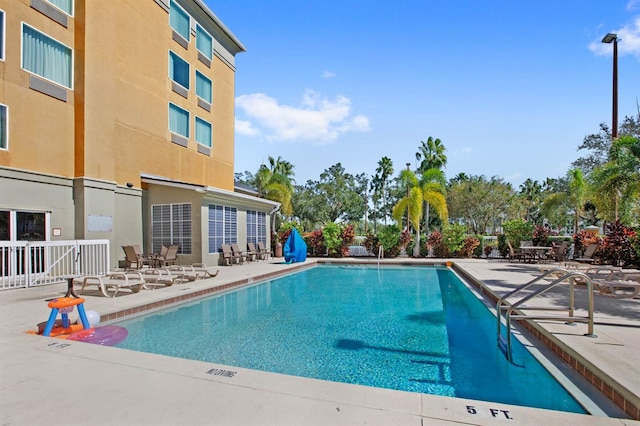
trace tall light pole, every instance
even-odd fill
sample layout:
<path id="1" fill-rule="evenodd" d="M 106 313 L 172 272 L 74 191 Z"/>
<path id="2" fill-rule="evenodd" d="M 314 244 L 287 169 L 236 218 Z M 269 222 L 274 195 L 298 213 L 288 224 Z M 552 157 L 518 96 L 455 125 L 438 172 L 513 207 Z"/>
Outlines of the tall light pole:
<path id="1" fill-rule="evenodd" d="M 617 34 L 609 33 L 604 36 L 601 42 L 608 44 L 613 43 L 613 74 L 612 117 L 612 139 L 616 139 L 618 136 L 618 87 L 617 76 L 617 40 L 618 42 Z"/>

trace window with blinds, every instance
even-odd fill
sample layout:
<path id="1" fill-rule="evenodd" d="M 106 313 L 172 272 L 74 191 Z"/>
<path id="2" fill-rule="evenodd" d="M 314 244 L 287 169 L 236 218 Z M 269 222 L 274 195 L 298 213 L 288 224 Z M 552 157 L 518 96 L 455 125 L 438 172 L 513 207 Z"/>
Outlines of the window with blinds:
<path id="1" fill-rule="evenodd" d="M 159 253 L 162 246 L 179 245 L 179 254 L 192 254 L 192 206 L 188 203 L 183 204 L 174 204 L 152 205 L 152 249 L 154 253 Z"/>

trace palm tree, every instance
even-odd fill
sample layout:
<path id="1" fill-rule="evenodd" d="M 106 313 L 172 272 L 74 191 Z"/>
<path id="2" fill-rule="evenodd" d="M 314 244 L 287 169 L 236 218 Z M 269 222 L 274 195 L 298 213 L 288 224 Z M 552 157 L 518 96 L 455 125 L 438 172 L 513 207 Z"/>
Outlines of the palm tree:
<path id="1" fill-rule="evenodd" d="M 520 185 L 520 194 L 522 199 L 523 199 L 526 210 L 526 220 L 529 221 L 535 222 L 535 220 L 538 215 L 536 211 L 535 211 L 542 193 L 542 187 L 538 181 L 534 181 L 529 178 Z"/>
<path id="2" fill-rule="evenodd" d="M 428 192 L 437 191 L 444 194 L 446 186 L 446 181 L 441 169 L 445 167 L 447 162 L 447 158 L 445 154 L 446 149 L 439 138 L 434 139 L 430 136 L 426 143 L 422 140 L 418 151 L 415 155 L 417 160 L 422 162 L 418 168 L 418 172 L 422 174 L 421 181 L 421 185 L 431 184 L 431 188 Z M 426 207 L 425 228 L 428 232 L 430 213 L 430 205 L 429 201 L 425 200 Z"/>
<path id="3" fill-rule="evenodd" d="M 376 170 L 376 174 L 372 181 L 372 185 L 377 198 L 382 198 L 382 215 L 383 217 L 386 226 L 388 213 L 386 211 L 387 197 L 386 197 L 388 190 L 387 185 L 390 177 L 394 172 L 392 160 L 384 155 L 379 161 Z"/>
<path id="4" fill-rule="evenodd" d="M 422 140 L 418 151 L 415 155 L 417 161 L 421 161 L 420 165 L 417 172 L 422 173 L 432 168 L 440 169 L 444 168 L 447 162 L 447 158 L 445 154 L 446 149 L 440 139 L 434 139 L 430 136 L 426 143 Z"/>
<path id="5" fill-rule="evenodd" d="M 401 224 L 405 211 L 408 215 L 407 232 L 411 223 L 416 233 L 416 242 L 414 248 L 414 256 L 418 258 L 420 251 L 420 223 L 422 219 L 423 211 L 423 204 L 425 201 L 432 206 L 441 219 L 446 222 L 448 215 L 446 200 L 443 194 L 441 184 L 438 182 L 429 181 L 422 184 L 418 179 L 414 172 L 408 169 L 401 172 L 400 178 L 401 184 L 407 188 L 407 195 L 397 202 L 393 209 L 392 215 L 397 222 Z"/>
<path id="6" fill-rule="evenodd" d="M 444 173 L 440 169 L 432 168 L 423 172 L 420 181 L 421 186 L 423 187 L 423 191 L 430 194 L 433 192 L 437 192 L 445 196 L 446 190 L 446 181 Z M 425 231 L 429 233 L 430 214 L 431 204 L 429 200 L 430 196 L 425 198 L 426 209 L 425 220 Z"/>
<path id="7" fill-rule="evenodd" d="M 553 211 L 561 209 L 565 211 L 572 209 L 574 213 L 574 233 L 578 233 L 579 222 L 580 216 L 585 206 L 587 187 L 587 182 L 579 168 L 576 168 L 569 171 L 567 175 L 568 181 L 568 190 L 565 192 L 556 192 L 547 196 L 543 202 L 541 212 L 547 217 L 551 216 Z"/>
<path id="8" fill-rule="evenodd" d="M 281 204 L 280 211 L 285 216 L 290 216 L 293 212 L 291 200 L 294 190 L 293 183 L 295 182 L 293 178 L 293 165 L 279 156 L 276 160 L 269 155 L 269 166 L 262 164 L 255 176 L 255 180 L 258 191 L 263 197 Z M 273 229 L 275 230 L 275 220 L 272 220 Z"/>
<path id="9" fill-rule="evenodd" d="M 612 219 L 616 221 L 620 219 L 620 209 L 627 211 L 634 206 L 640 196 L 640 140 L 629 136 L 622 136 L 614 140 L 609 151 L 608 160 L 604 165 L 595 168 L 591 174 L 590 178 L 597 202 L 602 207 L 608 199 L 614 202 Z"/>

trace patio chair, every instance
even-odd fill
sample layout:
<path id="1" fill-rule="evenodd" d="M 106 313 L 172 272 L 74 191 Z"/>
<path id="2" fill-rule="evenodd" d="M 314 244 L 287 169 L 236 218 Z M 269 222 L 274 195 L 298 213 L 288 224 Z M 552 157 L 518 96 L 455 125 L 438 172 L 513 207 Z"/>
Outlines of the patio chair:
<path id="1" fill-rule="evenodd" d="M 256 243 L 258 244 L 259 256 L 260 254 L 261 258 L 266 260 L 270 257 L 268 256 L 273 256 L 273 254 L 272 250 L 265 248 L 264 243 L 260 242 Z"/>
<path id="2" fill-rule="evenodd" d="M 235 254 L 232 250 L 231 246 L 227 244 L 222 244 L 221 246 L 222 256 L 223 254 L 223 259 L 227 265 L 232 266 L 235 262 L 240 263 L 242 259 L 242 257 Z"/>
<path id="3" fill-rule="evenodd" d="M 520 249 L 514 249 L 510 241 L 508 240 L 507 239 L 507 244 L 509 251 L 509 260 L 513 261 L 515 259 L 522 261 L 526 260 L 526 256 L 524 252 Z"/>
<path id="4" fill-rule="evenodd" d="M 551 257 L 552 257 L 554 261 L 558 262 L 562 262 L 565 261 L 566 257 L 566 253 L 569 245 L 568 241 L 563 240 L 558 243 L 554 243 L 552 247 Z"/>
<path id="5" fill-rule="evenodd" d="M 154 258 L 154 267 L 164 267 L 177 264 L 177 256 L 179 248 L 179 245 L 170 245 L 167 249 L 166 254 L 163 256 L 161 251 L 161 254 Z"/>
<path id="6" fill-rule="evenodd" d="M 593 256 L 598 246 L 597 244 L 593 243 L 588 245 L 583 254 L 582 257 L 573 259 L 576 260 L 574 261 L 585 263 L 592 263 L 596 260 L 593 257 Z"/>
<path id="7" fill-rule="evenodd" d="M 254 243 L 247 243 L 248 251 L 247 250 L 247 255 L 250 261 L 252 260 L 256 260 L 260 259 L 259 254 L 260 254 L 258 250 L 256 248 Z"/>
<path id="8" fill-rule="evenodd" d="M 234 255 L 238 257 L 241 263 L 244 263 L 248 258 L 248 257 L 247 253 L 240 250 L 238 245 L 236 244 L 231 244 L 232 251 Z"/>
<path id="9" fill-rule="evenodd" d="M 93 285 L 97 286 L 101 292 L 106 297 L 115 297 L 118 292 L 121 288 L 129 288 L 132 293 L 139 293 L 145 284 L 145 281 L 140 272 L 131 272 L 127 273 L 121 272 L 110 272 L 109 274 L 102 276 L 87 276 L 82 279 L 82 285 L 80 292 L 84 291 L 85 287 Z M 113 293 L 109 293 L 109 288 L 113 289 Z"/>
<path id="10" fill-rule="evenodd" d="M 147 267 L 150 263 L 149 259 L 137 254 L 135 249 L 133 245 L 122 246 L 125 253 L 125 269 L 141 269 L 146 263 Z"/>

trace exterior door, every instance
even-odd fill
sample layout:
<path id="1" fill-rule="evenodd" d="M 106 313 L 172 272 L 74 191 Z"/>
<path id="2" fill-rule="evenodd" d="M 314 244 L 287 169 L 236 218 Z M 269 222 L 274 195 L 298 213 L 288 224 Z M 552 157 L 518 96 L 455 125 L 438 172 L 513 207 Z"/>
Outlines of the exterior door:
<path id="1" fill-rule="evenodd" d="M 4 210 L 0 212 L 0 241 L 44 241 L 47 239 L 46 224 L 48 214 L 42 212 L 8 211 Z M 26 265 L 25 247 L 13 245 L 5 246 L 0 246 L 0 276 L 19 275 L 24 275 L 29 267 L 32 272 L 40 272 L 44 271 L 45 263 L 45 252 L 43 247 L 31 247 L 30 265 Z"/>

